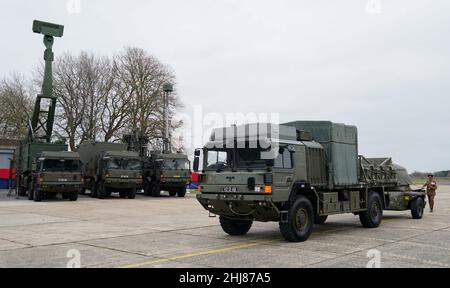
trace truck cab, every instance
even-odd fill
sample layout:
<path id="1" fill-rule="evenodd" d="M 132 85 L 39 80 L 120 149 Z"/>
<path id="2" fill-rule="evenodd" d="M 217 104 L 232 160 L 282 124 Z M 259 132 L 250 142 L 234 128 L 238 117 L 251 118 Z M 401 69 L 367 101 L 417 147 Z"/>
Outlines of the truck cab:
<path id="1" fill-rule="evenodd" d="M 159 197 L 161 193 L 161 190 L 167 190 L 170 196 L 186 197 L 186 187 L 191 179 L 191 165 L 187 155 L 180 153 L 152 153 L 150 157 L 146 158 L 143 165 L 143 180 L 144 194 L 148 196 Z"/>
<path id="2" fill-rule="evenodd" d="M 42 201 L 48 195 L 61 193 L 63 198 L 75 201 L 78 199 L 78 195 L 83 185 L 83 179 L 81 171 L 81 161 L 78 153 L 74 152 L 41 152 L 36 157 L 33 164 L 33 169 L 28 196 L 30 200 L 34 200 L 38 202 Z"/>

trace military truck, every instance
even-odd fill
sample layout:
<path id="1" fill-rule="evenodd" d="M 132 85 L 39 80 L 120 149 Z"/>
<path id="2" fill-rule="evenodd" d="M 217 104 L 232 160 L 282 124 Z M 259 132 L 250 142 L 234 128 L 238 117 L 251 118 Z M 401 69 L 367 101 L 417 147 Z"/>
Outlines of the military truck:
<path id="1" fill-rule="evenodd" d="M 52 152 L 46 151 L 38 154 L 33 165 L 34 168 L 31 174 L 28 191 L 28 198 L 37 202 L 40 202 L 48 196 L 62 193 L 62 198 L 66 200 L 77 201 L 79 193 L 83 185 L 83 180 L 81 172 L 81 164 L 79 155 L 75 152 Z"/>
<path id="2" fill-rule="evenodd" d="M 124 135 L 123 142 L 127 144 L 128 151 L 135 151 L 140 155 L 143 166 L 142 176 L 143 175 L 142 187 L 144 191 L 144 195 L 148 196 L 159 197 L 162 190 L 168 191 L 170 196 L 186 197 L 186 187 L 190 181 L 191 174 L 190 162 L 186 154 L 169 152 L 171 151 L 169 146 L 167 152 L 148 152 L 149 142 L 149 137 L 143 136 L 138 137 L 135 132 L 135 134 Z"/>
<path id="3" fill-rule="evenodd" d="M 139 156 L 136 152 L 127 151 L 127 145 L 115 143 L 87 142 L 82 144 L 77 148 L 80 155 L 83 166 L 83 173 L 85 181 L 84 189 L 91 190 L 91 197 L 102 199 L 110 197 L 113 192 L 118 192 L 121 198 L 135 199 L 138 186 L 142 181 L 142 168 Z"/>
<path id="4" fill-rule="evenodd" d="M 36 33 L 44 35 L 44 44 L 46 48 L 44 55 L 45 64 L 44 69 L 44 77 L 41 94 L 37 95 L 35 102 L 33 113 L 28 122 L 29 132 L 27 137 L 21 141 L 16 153 L 16 163 L 17 175 L 16 190 L 18 196 L 25 196 L 36 201 L 41 201 L 46 195 L 62 193 L 64 197 L 75 201 L 78 196 L 78 191 L 80 184 L 81 177 L 76 169 L 77 155 L 67 152 L 68 148 L 60 138 L 58 141 L 53 141 L 53 125 L 54 123 L 57 99 L 53 94 L 53 86 L 52 63 L 54 59 L 53 47 L 54 41 L 54 37 L 63 37 L 64 26 L 35 20 L 33 23 L 32 31 Z M 49 167 L 49 163 L 55 164 L 55 167 Z M 65 171 L 69 169 L 72 171 Z"/>
<path id="5" fill-rule="evenodd" d="M 148 196 L 159 197 L 162 189 L 168 191 L 170 196 L 185 197 L 187 184 L 190 182 L 191 175 L 190 170 L 190 162 L 187 155 L 179 153 L 155 153 L 148 157 L 144 158 L 143 163 L 143 182 L 144 194 Z"/>
<path id="6" fill-rule="evenodd" d="M 329 216 L 338 214 L 351 213 L 358 215 L 363 226 L 376 229 L 381 223 L 384 209 L 397 210 L 410 209 L 414 218 L 418 219 L 422 218 L 425 205 L 425 194 L 421 191 L 412 191 L 408 181 L 399 177 L 405 174 L 405 169 L 393 164 L 390 158 L 368 159 L 358 155 L 358 135 L 356 127 L 324 121 L 298 121 L 281 125 L 255 124 L 217 129 L 213 131 L 210 140 L 203 149 L 195 150 L 194 171 L 198 171 L 201 153 L 203 150 L 203 168 L 199 181 L 199 191 L 197 198 L 201 205 L 213 215 L 219 215 L 222 228 L 229 235 L 244 235 L 250 230 L 254 221 L 278 221 L 281 233 L 286 240 L 294 242 L 306 241 L 312 233 L 314 224 L 324 224 Z"/>

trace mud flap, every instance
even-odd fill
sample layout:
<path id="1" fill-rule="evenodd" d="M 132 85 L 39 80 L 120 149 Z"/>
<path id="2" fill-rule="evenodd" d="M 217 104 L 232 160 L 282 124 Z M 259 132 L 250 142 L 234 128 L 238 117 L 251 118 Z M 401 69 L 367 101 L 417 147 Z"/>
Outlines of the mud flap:
<path id="1" fill-rule="evenodd" d="M 283 223 L 288 223 L 289 218 L 288 215 L 288 211 L 281 211 L 280 214 L 280 222 Z"/>

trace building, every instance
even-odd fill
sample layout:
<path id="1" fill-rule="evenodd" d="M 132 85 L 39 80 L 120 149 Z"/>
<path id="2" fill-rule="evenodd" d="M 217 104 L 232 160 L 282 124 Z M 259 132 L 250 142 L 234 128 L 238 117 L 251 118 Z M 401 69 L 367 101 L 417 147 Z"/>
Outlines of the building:
<path id="1" fill-rule="evenodd" d="M 4 139 L 0 139 L 0 189 L 8 189 L 10 184 L 10 178 L 15 179 L 15 171 L 12 167 L 12 161 L 14 158 L 15 151 L 19 145 L 19 141 L 15 140 Z"/>

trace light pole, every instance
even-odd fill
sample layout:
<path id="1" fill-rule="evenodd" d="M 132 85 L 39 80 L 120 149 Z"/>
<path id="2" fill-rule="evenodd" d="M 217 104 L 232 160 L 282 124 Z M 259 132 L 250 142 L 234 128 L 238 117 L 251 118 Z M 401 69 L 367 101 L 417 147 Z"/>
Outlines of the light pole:
<path id="1" fill-rule="evenodd" d="M 170 95 L 173 91 L 173 86 L 171 83 L 167 83 L 163 85 L 164 97 L 164 107 L 163 111 L 164 121 L 163 138 L 164 136 L 163 143 L 164 141 L 163 149 L 163 153 L 170 153 L 171 147 L 170 143 L 169 126 L 170 121 L 169 120 L 169 97 Z"/>

